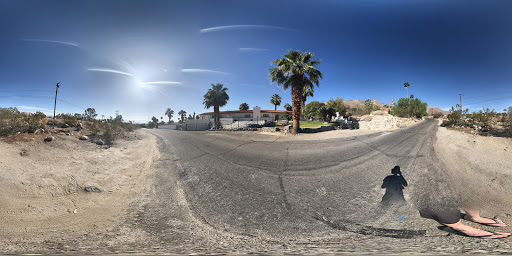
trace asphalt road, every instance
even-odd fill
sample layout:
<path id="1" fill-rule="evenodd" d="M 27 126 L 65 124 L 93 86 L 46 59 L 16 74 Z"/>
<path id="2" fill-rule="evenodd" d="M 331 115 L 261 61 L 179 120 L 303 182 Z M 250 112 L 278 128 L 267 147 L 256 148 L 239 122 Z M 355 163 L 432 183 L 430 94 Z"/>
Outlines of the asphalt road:
<path id="1" fill-rule="evenodd" d="M 437 252 L 462 252 L 471 246 L 471 240 L 461 244 L 459 236 L 447 236 L 446 232 L 439 231 L 434 221 L 421 218 L 417 209 L 425 206 L 442 205 L 455 199 L 445 175 L 445 169 L 434 154 L 433 145 L 437 128 L 437 120 L 428 120 L 404 129 L 376 133 L 368 135 L 324 140 L 305 140 L 292 136 L 270 136 L 242 133 L 191 132 L 167 130 L 150 130 L 161 139 L 162 158 L 156 167 L 160 169 L 155 174 L 155 187 L 150 201 L 140 213 L 141 217 L 135 225 L 143 228 L 162 244 L 188 244 L 177 251 L 223 252 L 253 250 L 282 252 L 276 245 L 292 248 L 294 252 L 318 252 L 307 246 L 322 247 L 328 252 L 338 251 Z M 175 223 L 178 219 L 183 223 L 194 223 L 204 228 L 191 235 L 181 229 L 193 229 L 192 225 L 183 225 L 178 233 Z M 400 166 L 403 178 L 389 177 L 394 166 Z M 500 248 L 496 241 L 489 241 L 493 249 Z M 393 200 L 405 199 L 405 203 L 389 204 Z M 210 235 L 191 238 L 199 233 L 205 232 Z M 475 248 L 482 248 L 482 244 L 474 243 Z M 300 248 L 310 248 L 305 251 Z"/>

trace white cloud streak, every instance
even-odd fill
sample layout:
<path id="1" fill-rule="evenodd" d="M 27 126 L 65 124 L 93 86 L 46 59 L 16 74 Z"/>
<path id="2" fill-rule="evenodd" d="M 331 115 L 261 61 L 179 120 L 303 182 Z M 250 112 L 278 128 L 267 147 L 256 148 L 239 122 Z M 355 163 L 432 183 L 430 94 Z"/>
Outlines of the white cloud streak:
<path id="1" fill-rule="evenodd" d="M 135 77 L 133 74 L 117 70 L 110 69 L 94 68 L 89 68 L 88 71 L 101 72 L 106 72 L 120 74 L 128 76 Z"/>
<path id="2" fill-rule="evenodd" d="M 283 27 L 274 26 L 260 25 L 228 25 L 226 26 L 221 26 L 213 27 L 202 29 L 201 28 L 200 33 L 204 33 L 220 31 L 226 30 L 241 29 L 266 29 L 281 30 L 296 31 L 296 30 Z"/>
<path id="3" fill-rule="evenodd" d="M 31 110 L 46 111 L 53 112 L 53 110 L 42 108 L 37 107 L 25 106 L 17 106 L 17 108 L 22 109 Z"/>
<path id="4" fill-rule="evenodd" d="M 258 48 L 239 48 L 239 50 L 244 52 L 259 51 L 268 51 L 268 49 Z"/>
<path id="5" fill-rule="evenodd" d="M 21 41 L 39 42 L 54 43 L 67 45 L 77 47 L 79 47 L 79 45 L 75 43 L 68 42 L 62 41 L 49 40 L 41 39 L 21 39 Z"/>
<path id="6" fill-rule="evenodd" d="M 225 72 L 212 70 L 204 69 L 183 69 L 180 71 L 187 73 L 209 73 L 222 74 L 227 75 L 234 76 L 233 74 Z"/>

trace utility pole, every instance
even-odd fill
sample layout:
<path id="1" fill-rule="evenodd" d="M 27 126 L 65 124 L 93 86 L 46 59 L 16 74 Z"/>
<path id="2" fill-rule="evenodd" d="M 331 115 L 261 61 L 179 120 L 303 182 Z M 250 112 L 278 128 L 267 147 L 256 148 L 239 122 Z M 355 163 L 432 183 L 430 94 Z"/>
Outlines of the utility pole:
<path id="1" fill-rule="evenodd" d="M 55 119 L 56 108 L 56 104 L 58 89 L 60 87 L 60 83 L 59 81 L 56 85 L 56 93 L 54 107 L 54 114 L 53 119 Z"/>
<path id="2" fill-rule="evenodd" d="M 461 100 L 462 96 L 465 96 L 462 94 L 458 94 L 460 97 L 460 107 L 462 111 L 462 105 Z"/>

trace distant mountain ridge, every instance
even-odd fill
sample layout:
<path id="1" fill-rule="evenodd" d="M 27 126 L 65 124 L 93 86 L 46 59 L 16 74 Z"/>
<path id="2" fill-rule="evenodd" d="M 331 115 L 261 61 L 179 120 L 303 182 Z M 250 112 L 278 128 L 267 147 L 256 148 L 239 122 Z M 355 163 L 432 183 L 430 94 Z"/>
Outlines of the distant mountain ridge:
<path id="1" fill-rule="evenodd" d="M 360 100 L 344 100 L 344 104 L 347 109 L 358 108 L 364 108 L 364 102 L 366 101 Z M 428 115 L 432 115 L 436 113 L 440 113 L 444 115 L 450 114 L 449 113 L 449 111 L 446 111 L 438 108 L 434 106 L 427 106 L 427 113 Z M 382 103 L 377 100 L 372 100 L 373 105 L 376 106 L 380 107 L 382 109 L 386 108 L 383 106 L 388 105 L 392 105 L 390 104 L 386 104 Z"/>

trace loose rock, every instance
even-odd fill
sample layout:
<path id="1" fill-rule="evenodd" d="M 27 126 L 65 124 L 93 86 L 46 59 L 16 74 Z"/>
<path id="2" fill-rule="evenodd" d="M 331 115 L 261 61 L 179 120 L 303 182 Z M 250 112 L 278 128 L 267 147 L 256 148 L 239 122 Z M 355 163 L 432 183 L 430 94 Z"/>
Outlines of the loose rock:
<path id="1" fill-rule="evenodd" d="M 96 141 L 96 144 L 99 145 L 104 145 L 104 142 L 100 139 Z"/>
<path id="2" fill-rule="evenodd" d="M 83 140 L 88 140 L 89 138 L 88 137 L 84 135 L 85 136 L 82 136 L 78 139 Z"/>
<path id="3" fill-rule="evenodd" d="M 54 140 L 56 138 L 52 136 L 50 136 L 44 139 L 45 142 L 50 142 Z"/>
<path id="4" fill-rule="evenodd" d="M 87 192 L 91 192 L 100 193 L 101 191 L 102 190 L 95 186 L 87 186 L 83 189 Z"/>

